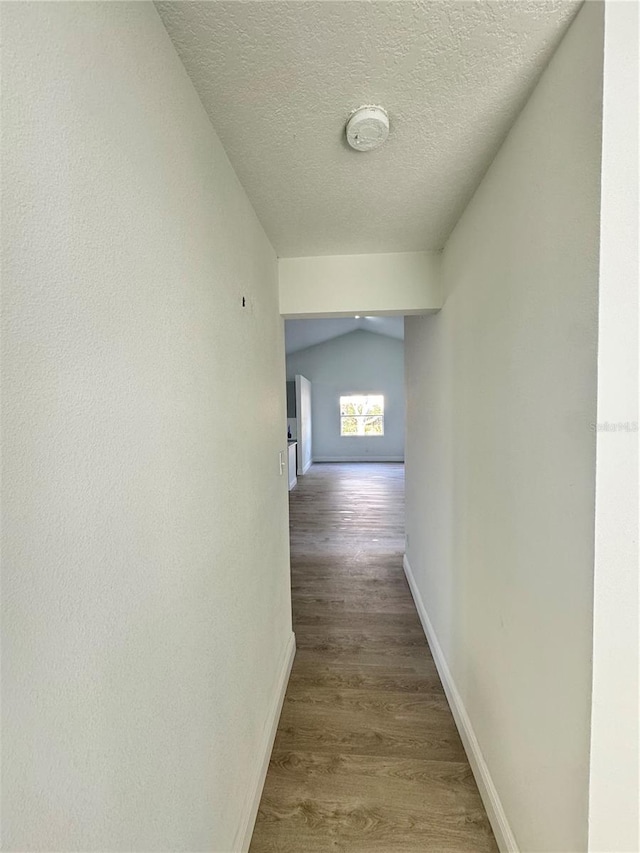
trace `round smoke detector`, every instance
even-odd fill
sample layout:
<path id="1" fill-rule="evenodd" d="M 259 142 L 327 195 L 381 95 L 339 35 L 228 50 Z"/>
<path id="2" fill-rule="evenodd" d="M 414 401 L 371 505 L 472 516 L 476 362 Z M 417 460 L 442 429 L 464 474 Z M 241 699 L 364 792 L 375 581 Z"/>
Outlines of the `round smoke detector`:
<path id="1" fill-rule="evenodd" d="M 389 132 L 389 121 L 387 113 L 383 108 L 376 106 L 362 106 L 353 113 L 346 124 L 346 135 L 349 146 L 358 151 L 369 151 L 380 147 L 385 141 Z"/>

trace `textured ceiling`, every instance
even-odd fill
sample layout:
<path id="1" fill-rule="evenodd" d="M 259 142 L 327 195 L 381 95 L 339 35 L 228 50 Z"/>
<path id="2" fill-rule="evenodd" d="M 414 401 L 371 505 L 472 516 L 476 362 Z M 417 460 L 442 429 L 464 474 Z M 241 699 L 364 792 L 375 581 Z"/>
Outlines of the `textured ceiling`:
<path id="1" fill-rule="evenodd" d="M 564 0 L 501 0 L 494 2 L 351 0 L 279 0 L 186 2 L 155 3 L 166 27 L 240 179 L 279 257 L 440 249 L 581 3 Z M 344 125 L 351 111 L 362 104 L 381 104 L 390 112 L 391 132 L 385 147 L 370 153 L 353 152 L 344 141 Z"/>
<path id="2" fill-rule="evenodd" d="M 289 354 L 343 335 L 359 329 L 399 339 L 404 339 L 404 317 L 379 317 L 350 318 L 285 320 L 285 351 Z"/>

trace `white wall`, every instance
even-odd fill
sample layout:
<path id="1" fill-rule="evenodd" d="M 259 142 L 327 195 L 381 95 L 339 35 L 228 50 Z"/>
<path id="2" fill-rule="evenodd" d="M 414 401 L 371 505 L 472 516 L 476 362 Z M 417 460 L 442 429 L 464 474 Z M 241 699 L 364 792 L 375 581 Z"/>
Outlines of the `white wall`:
<path id="1" fill-rule="evenodd" d="M 279 477 L 278 452 L 285 448 L 283 321 L 278 316 L 277 261 L 151 3 L 135 3 L 3 3 L 3 23 L 3 608 L 2 619 L 3 683 L 2 820 L 5 850 L 229 851 L 238 847 L 257 777 L 269 713 L 291 634 L 286 476 Z M 240 309 L 242 295 L 250 297 L 251 309 Z"/>
<path id="2" fill-rule="evenodd" d="M 400 460 L 404 459 L 404 341 L 360 330 L 353 332 L 289 355 L 286 360 L 288 378 L 301 371 L 312 383 L 313 440 L 315 461 Z M 380 437 L 340 437 L 339 399 L 341 395 L 356 393 L 382 393 L 385 397 L 385 435 Z"/>
<path id="3" fill-rule="evenodd" d="M 395 315 L 418 314 L 439 310 L 442 304 L 442 294 L 440 274 L 440 254 L 436 252 L 409 252 L 289 258 L 279 258 L 280 312 L 286 317 L 375 315 L 381 313 Z"/>
<path id="4" fill-rule="evenodd" d="M 594 627 L 589 836 L 589 850 L 604 853 L 640 850 L 639 728 L 638 531 L 638 186 L 639 41 L 637 3 L 610 2 L 605 5 L 604 103 L 599 308 Z"/>
<path id="5" fill-rule="evenodd" d="M 593 572 L 596 371 L 603 6 L 594 2 L 583 6 L 450 238 L 443 253 L 444 307 L 438 316 L 406 319 L 407 429 L 407 556 L 422 600 L 506 817 L 521 851 L 585 851 L 587 843 Z"/>

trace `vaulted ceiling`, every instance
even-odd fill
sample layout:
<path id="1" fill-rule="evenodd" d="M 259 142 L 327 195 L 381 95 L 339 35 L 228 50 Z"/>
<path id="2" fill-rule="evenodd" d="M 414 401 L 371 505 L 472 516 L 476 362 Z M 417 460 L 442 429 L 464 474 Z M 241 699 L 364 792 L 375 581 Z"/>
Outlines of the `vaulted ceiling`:
<path id="1" fill-rule="evenodd" d="M 192 2 L 171 0 L 156 4 L 168 32 L 273 245 L 280 256 L 410 251 L 441 248 L 581 3 L 564 0 L 502 0 L 463 2 L 456 0 L 268 0 Z M 353 152 L 344 140 L 344 125 L 351 111 L 363 104 L 381 104 L 389 111 L 391 130 L 387 143 L 376 152 Z"/>
<path id="2" fill-rule="evenodd" d="M 400 316 L 390 317 L 375 317 L 285 320 L 285 351 L 289 354 L 343 335 L 348 334 L 358 329 L 398 339 L 404 340 L 404 318 Z"/>

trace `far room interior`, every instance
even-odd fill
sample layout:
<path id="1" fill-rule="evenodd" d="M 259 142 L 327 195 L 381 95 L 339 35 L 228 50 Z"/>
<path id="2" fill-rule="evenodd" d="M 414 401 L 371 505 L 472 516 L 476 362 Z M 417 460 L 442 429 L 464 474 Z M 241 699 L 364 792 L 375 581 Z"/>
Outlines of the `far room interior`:
<path id="1" fill-rule="evenodd" d="M 302 376 L 310 383 L 311 397 L 310 417 L 312 440 L 311 462 L 404 462 L 404 316 L 356 316 L 350 317 L 285 320 L 286 379 L 287 383 L 287 428 L 289 442 L 297 442 L 301 436 L 297 408 L 296 377 Z"/>

